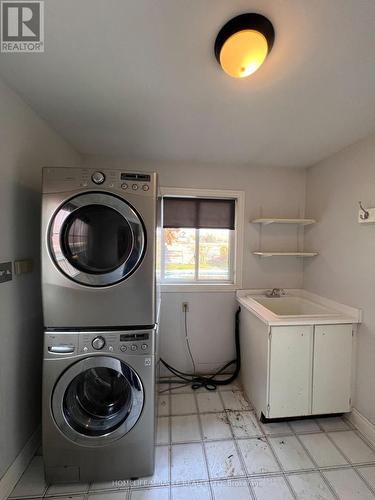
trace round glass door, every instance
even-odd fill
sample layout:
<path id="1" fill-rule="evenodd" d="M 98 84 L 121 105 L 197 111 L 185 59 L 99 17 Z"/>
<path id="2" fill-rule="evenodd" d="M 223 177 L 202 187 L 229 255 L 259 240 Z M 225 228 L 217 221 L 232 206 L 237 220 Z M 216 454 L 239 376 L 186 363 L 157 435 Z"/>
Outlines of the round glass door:
<path id="1" fill-rule="evenodd" d="M 51 253 L 58 267 L 71 279 L 82 284 L 94 286 L 108 286 L 125 279 L 139 266 L 145 251 L 145 236 L 142 222 L 135 210 L 123 200 L 116 196 L 104 193 L 86 193 L 70 200 L 61 207 L 55 215 L 50 227 L 49 244 Z"/>
<path id="2" fill-rule="evenodd" d="M 79 270 L 90 273 L 108 273 L 114 271 L 128 259 L 133 246 L 133 233 L 127 220 L 118 212 L 112 208 L 100 205 L 87 205 L 76 210 L 69 215 L 61 229 L 61 236 L 63 251 L 70 263 Z"/>
<path id="3" fill-rule="evenodd" d="M 143 406 L 143 390 L 141 382 L 137 374 L 126 364 L 113 358 L 95 357 L 78 362 L 63 375 L 56 385 L 53 395 L 52 406 L 55 420 L 60 429 L 72 440 L 88 444 L 96 444 L 119 438 L 128 432 L 136 423 L 141 413 Z"/>

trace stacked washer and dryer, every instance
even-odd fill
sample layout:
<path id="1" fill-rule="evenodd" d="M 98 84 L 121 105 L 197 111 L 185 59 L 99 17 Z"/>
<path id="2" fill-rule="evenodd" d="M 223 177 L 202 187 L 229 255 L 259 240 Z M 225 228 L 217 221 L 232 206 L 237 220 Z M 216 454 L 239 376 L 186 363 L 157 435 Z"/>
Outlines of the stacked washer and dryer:
<path id="1" fill-rule="evenodd" d="M 152 475 L 154 467 L 155 412 L 155 379 L 157 363 L 157 345 L 156 236 L 158 205 L 157 177 L 155 173 L 144 173 L 114 170 L 91 171 L 84 168 L 44 168 L 43 173 L 42 227 L 42 287 L 44 322 L 43 401 L 43 449 L 46 477 L 49 482 L 97 481 L 114 480 Z"/>

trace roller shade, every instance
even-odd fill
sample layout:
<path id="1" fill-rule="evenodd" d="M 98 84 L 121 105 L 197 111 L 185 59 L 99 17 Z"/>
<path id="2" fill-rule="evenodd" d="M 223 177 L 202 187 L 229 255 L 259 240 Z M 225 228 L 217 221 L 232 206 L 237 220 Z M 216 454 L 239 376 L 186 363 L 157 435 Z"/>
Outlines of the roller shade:
<path id="1" fill-rule="evenodd" d="M 194 198 L 172 197 L 163 197 L 163 228 L 194 228 L 198 229 L 202 228 L 211 229 L 235 229 L 235 199 Z"/>

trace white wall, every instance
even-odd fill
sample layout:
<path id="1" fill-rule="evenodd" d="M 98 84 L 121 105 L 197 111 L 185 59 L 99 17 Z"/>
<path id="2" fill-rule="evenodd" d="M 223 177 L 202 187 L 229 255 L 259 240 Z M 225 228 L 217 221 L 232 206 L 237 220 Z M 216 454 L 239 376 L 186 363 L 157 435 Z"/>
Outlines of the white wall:
<path id="1" fill-rule="evenodd" d="M 40 244 L 40 201 L 41 167 L 45 165 L 72 165 L 80 162 L 80 158 L 71 147 L 62 140 L 15 94 L 0 81 L 0 226 L 1 230 L 0 243 L 0 262 L 11 261 L 22 258 L 32 258 L 35 266 L 33 273 L 14 277 L 13 281 L 0 284 L 0 435 L 0 477 L 5 473 L 40 422 L 40 397 L 42 356 L 41 349 L 43 336 L 41 314 L 39 252 Z"/>
<path id="2" fill-rule="evenodd" d="M 188 356 L 185 337 L 185 319 L 181 306 L 182 302 L 189 302 L 189 311 L 187 315 L 187 330 L 193 358 L 199 372 L 212 373 L 234 358 L 234 344 L 233 340 L 234 328 L 234 315 L 236 308 L 235 294 L 222 292 L 195 292 L 189 293 L 183 292 L 181 293 L 162 293 L 160 349 L 162 357 L 174 366 L 187 371 L 192 371 L 192 362 Z"/>
<path id="3" fill-rule="evenodd" d="M 305 170 L 288 168 L 253 168 L 249 166 L 210 165 L 144 162 L 135 162 L 119 157 L 85 155 L 84 165 L 94 169 L 107 168 L 118 168 L 157 171 L 160 176 L 160 185 L 164 187 L 173 187 L 242 190 L 245 192 L 245 216 L 243 270 L 243 288 L 270 287 L 290 287 L 299 288 L 302 284 L 302 264 L 299 259 L 291 258 L 260 259 L 250 253 L 259 248 L 259 227 L 249 224 L 250 220 L 260 215 L 263 206 L 263 215 L 294 217 L 303 214 L 305 203 Z M 181 306 L 182 302 L 189 302 L 188 327 L 191 346 L 199 371 L 210 372 L 233 358 L 234 350 L 233 344 L 234 318 L 236 307 L 235 294 L 231 292 L 218 293 L 214 292 L 162 293 L 161 322 L 161 355 L 177 368 L 190 371 L 191 365 L 187 353 L 185 341 L 183 314 Z M 297 234 L 295 228 L 275 227 L 264 231 L 263 245 L 269 249 L 289 249 L 297 246 Z"/>
<path id="4" fill-rule="evenodd" d="M 375 424 L 375 402 L 374 391 L 375 369 L 375 273 L 374 269 L 375 249 L 375 225 L 361 225 L 357 223 L 358 213 L 358 201 L 362 200 L 365 206 L 375 207 L 375 135 L 350 147 L 308 169 L 306 210 L 307 214 L 318 219 L 319 223 L 308 228 L 306 232 L 306 245 L 315 247 L 320 253 L 319 257 L 305 262 L 304 277 L 304 288 L 349 305 L 364 309 L 364 321 L 359 330 L 358 339 L 356 387 L 354 405 L 362 414 Z"/>

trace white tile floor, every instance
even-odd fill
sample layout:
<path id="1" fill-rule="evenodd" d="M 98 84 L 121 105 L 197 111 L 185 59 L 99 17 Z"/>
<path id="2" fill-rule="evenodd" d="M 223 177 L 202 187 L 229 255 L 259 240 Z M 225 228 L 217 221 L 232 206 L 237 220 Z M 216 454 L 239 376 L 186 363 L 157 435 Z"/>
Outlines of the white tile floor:
<path id="1" fill-rule="evenodd" d="M 341 418 L 313 419 L 267 424 L 260 424 L 238 385 L 220 387 L 219 392 L 193 391 L 188 387 L 174 387 L 172 391 L 160 393 L 155 476 L 134 482 L 78 484 L 72 485 L 46 485 L 43 476 L 42 456 L 35 456 L 11 495 L 12 499 L 18 498 L 29 499 L 43 498 L 65 500 L 69 498 L 76 500 L 224 500 L 232 498 L 239 500 L 375 500 L 375 451 L 350 424 Z M 164 391 L 168 386 L 160 385 Z"/>

